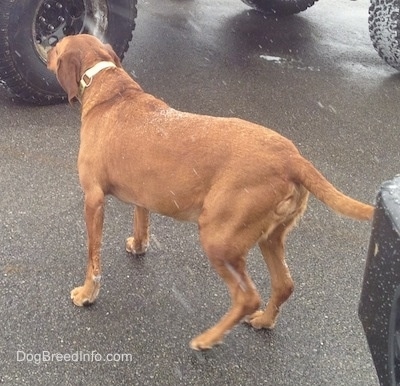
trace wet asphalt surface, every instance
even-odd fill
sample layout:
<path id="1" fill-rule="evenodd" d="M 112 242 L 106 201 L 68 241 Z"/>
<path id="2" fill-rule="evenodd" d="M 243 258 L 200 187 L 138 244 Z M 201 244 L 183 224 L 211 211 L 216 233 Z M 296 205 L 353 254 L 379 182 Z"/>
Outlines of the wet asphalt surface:
<path id="1" fill-rule="evenodd" d="M 338 385 L 365 386 L 378 384 L 357 312 L 371 224 L 339 218 L 312 197 L 305 215 L 287 242 L 287 260 L 296 284 L 295 292 L 284 308 L 275 331 L 255 331 L 245 325 L 238 325 L 221 345 L 211 351 L 202 353 L 192 351 L 188 345 L 191 338 L 217 321 L 227 309 L 230 302 L 225 287 L 210 267 L 199 245 L 195 225 L 175 222 L 157 215 L 152 215 L 151 248 L 145 257 L 135 258 L 124 252 L 124 241 L 131 231 L 131 208 L 112 198 L 108 199 L 103 242 L 103 287 L 97 302 L 89 308 L 77 308 L 70 302 L 69 291 L 83 280 L 86 262 L 85 228 L 82 215 L 83 201 L 76 170 L 79 135 L 79 106 L 33 107 L 16 102 L 0 88 L 0 184 L 2 191 L 0 199 L 0 348 L 0 383 L 7 385 L 256 385 Z M 398 113 L 400 76 L 379 58 L 369 41 L 367 19 L 368 0 L 320 2 L 303 14 L 278 20 L 264 17 L 250 10 L 238 0 L 156 1 L 140 1 L 134 39 L 124 61 L 125 68 L 135 76 L 144 89 L 162 98 L 175 108 L 206 114 L 241 117 L 275 129 L 293 140 L 302 152 L 340 189 L 361 200 L 372 202 L 380 183 L 399 173 Z M 265 301 L 268 295 L 268 275 L 259 251 L 255 248 L 249 256 L 249 271 Z M 115 355 L 113 361 L 98 360 L 109 355 Z"/>

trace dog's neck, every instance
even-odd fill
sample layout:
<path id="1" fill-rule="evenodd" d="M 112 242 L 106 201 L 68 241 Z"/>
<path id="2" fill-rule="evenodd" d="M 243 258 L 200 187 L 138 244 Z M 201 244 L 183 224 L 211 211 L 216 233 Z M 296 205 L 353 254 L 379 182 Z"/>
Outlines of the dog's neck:
<path id="1" fill-rule="evenodd" d="M 81 102 L 83 94 L 86 88 L 90 87 L 91 84 L 94 76 L 95 76 L 100 72 L 108 68 L 115 68 L 116 66 L 113 62 L 109 61 L 101 61 L 96 64 L 87 70 L 85 71 L 80 80 L 79 85 L 79 99 Z"/>

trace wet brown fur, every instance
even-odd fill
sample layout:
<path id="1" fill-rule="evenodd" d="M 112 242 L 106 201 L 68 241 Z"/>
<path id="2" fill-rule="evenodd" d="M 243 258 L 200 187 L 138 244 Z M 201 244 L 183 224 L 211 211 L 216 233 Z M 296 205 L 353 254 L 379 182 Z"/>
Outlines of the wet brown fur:
<path id="1" fill-rule="evenodd" d="M 101 61 L 113 61 L 118 67 L 104 70 L 95 76 L 91 85 L 81 97 L 82 109 L 81 141 L 78 161 L 79 177 L 85 196 L 85 215 L 88 237 L 88 263 L 85 283 L 70 293 L 74 303 L 79 306 L 94 302 L 100 287 L 100 246 L 102 235 L 104 198 L 109 193 L 135 206 L 133 237 L 127 238 L 126 249 L 133 254 L 143 254 L 149 245 L 149 212 L 157 212 L 177 219 L 197 222 L 202 246 L 211 264 L 225 282 L 231 294 L 232 306 L 218 323 L 192 340 L 191 347 L 195 349 L 207 349 L 222 341 L 225 334 L 244 318 L 255 328 L 273 328 L 281 306 L 293 292 L 293 282 L 284 259 L 284 246 L 286 235 L 306 208 L 309 191 L 336 212 L 360 220 L 370 220 L 373 214 L 373 207 L 354 200 L 336 190 L 312 165 L 300 155 L 293 143 L 272 130 L 240 119 L 205 116 L 176 111 L 162 101 L 147 93 L 121 68 L 121 63 L 111 48 L 90 35 L 78 35 L 62 39 L 48 54 L 48 68 L 54 72 L 71 102 L 79 97 L 78 83 L 84 71 Z M 266 309 L 259 310 L 260 298 L 246 270 L 246 254 L 255 243 L 259 245 L 271 276 L 271 294 Z"/>

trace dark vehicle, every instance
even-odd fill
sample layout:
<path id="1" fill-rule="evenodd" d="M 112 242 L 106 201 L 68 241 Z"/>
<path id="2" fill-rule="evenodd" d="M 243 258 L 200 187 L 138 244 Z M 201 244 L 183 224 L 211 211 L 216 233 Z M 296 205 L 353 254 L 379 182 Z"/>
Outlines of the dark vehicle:
<path id="1" fill-rule="evenodd" d="M 383 184 L 378 194 L 365 272 L 359 308 L 359 314 L 367 339 L 381 386 L 395 386 L 400 385 L 400 175 Z"/>
<path id="2" fill-rule="evenodd" d="M 55 78 L 46 68 L 46 51 L 64 36 L 82 33 L 91 33 L 111 44 L 121 59 L 128 48 L 135 25 L 137 0 L 0 0 L 0 82 L 8 88 L 11 92 L 22 100 L 38 104 L 48 104 L 65 100 L 65 95 Z M 396 69 L 400 70 L 400 3 L 396 0 L 371 0 L 369 22 L 371 39 L 380 56 Z M 267 15 L 284 16 L 301 12 L 312 6 L 318 0 L 241 0 L 246 4 Z"/>
<path id="3" fill-rule="evenodd" d="M 0 0 L 0 79 L 11 92 L 23 100 L 38 104 L 49 104 L 65 100 L 65 94 L 59 85 L 55 77 L 46 69 L 46 59 L 48 49 L 64 36 L 82 33 L 89 33 L 97 36 L 111 44 L 118 55 L 122 58 L 132 37 L 132 32 L 135 26 L 136 10 L 136 0 Z"/>

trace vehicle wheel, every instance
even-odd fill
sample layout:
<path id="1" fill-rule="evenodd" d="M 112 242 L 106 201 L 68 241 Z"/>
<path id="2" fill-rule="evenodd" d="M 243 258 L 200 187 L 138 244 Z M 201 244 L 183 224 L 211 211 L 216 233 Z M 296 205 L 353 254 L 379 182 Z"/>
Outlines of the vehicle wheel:
<path id="1" fill-rule="evenodd" d="M 374 217 L 372 224 L 367 259 L 365 266 L 362 288 L 359 305 L 359 316 L 362 323 L 379 380 L 379 385 L 396 386 L 400 385 L 400 175 L 383 183 L 376 197 Z"/>
<path id="2" fill-rule="evenodd" d="M 390 65 L 399 71 L 400 69 L 400 4 L 398 0 L 371 0 L 369 11 L 369 29 L 372 42 L 379 55 Z"/>
<path id="3" fill-rule="evenodd" d="M 46 67 L 46 51 L 64 36 L 82 33 L 90 33 L 111 44 L 121 60 L 132 37 L 132 32 L 135 26 L 136 8 L 136 0 L 1 0 L 0 5 L 0 78 L 2 83 L 14 94 L 22 100 L 37 104 L 49 104 L 62 101 L 66 99 L 65 93 L 59 85 L 55 77 Z"/>
<path id="4" fill-rule="evenodd" d="M 255 9 L 265 14 L 270 15 L 289 15 L 298 13 L 305 10 L 313 5 L 317 0 L 241 0 L 246 4 Z"/>
<path id="5" fill-rule="evenodd" d="M 388 361 L 388 370 L 391 380 L 392 385 L 400 385 L 400 286 L 398 286 L 396 290 L 390 316 L 389 327 L 389 334 Z"/>

